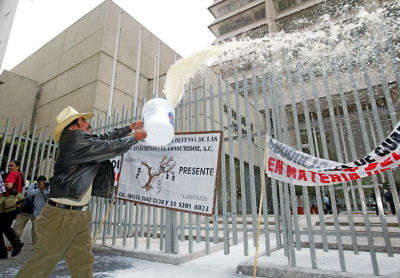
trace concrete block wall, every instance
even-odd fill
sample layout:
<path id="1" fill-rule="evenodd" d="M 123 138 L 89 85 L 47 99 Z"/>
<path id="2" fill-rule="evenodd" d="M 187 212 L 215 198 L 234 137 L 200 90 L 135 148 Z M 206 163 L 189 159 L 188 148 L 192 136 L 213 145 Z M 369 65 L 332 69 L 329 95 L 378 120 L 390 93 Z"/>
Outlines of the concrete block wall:
<path id="1" fill-rule="evenodd" d="M 121 27 L 114 86 L 113 105 L 113 110 L 121 111 L 123 105 L 130 109 L 134 100 L 135 94 L 139 29 L 142 29 L 142 52 L 140 74 L 139 97 L 139 103 L 153 96 L 154 64 L 158 49 L 159 42 L 158 38 L 110 0 L 106 0 L 54 38 L 14 68 L 12 72 L 36 81 L 41 88 L 41 95 L 35 119 L 36 124 L 40 127 L 50 127 L 50 132 L 55 124 L 55 119 L 59 112 L 67 105 L 71 105 L 79 111 L 91 111 L 103 115 L 107 114 L 118 25 L 118 17 L 121 10 Z M 159 74 L 164 77 L 160 78 L 159 83 L 160 97 L 163 89 L 164 81 L 167 70 L 175 61 L 175 57 L 180 58 L 178 54 L 163 42 L 160 43 L 160 67 Z"/>

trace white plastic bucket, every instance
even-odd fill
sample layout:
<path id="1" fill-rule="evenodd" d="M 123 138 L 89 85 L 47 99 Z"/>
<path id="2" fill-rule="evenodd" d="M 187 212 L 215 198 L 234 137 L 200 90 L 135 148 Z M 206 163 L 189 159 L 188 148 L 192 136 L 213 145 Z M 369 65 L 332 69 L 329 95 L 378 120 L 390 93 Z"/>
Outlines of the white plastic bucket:
<path id="1" fill-rule="evenodd" d="M 167 99 L 159 98 L 155 98 L 146 102 L 143 107 L 142 112 L 142 116 L 144 124 L 144 128 L 147 133 L 147 137 L 144 142 L 154 146 L 164 146 L 170 143 L 174 136 L 174 109 Z"/>

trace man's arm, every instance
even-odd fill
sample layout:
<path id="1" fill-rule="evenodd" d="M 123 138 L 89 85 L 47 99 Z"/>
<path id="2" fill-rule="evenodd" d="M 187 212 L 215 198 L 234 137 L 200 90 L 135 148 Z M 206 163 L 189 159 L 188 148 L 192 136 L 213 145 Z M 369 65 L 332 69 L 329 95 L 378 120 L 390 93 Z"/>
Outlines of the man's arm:
<path id="1" fill-rule="evenodd" d="M 125 138 L 112 140 L 102 140 L 96 137 L 91 137 L 86 139 L 82 146 L 75 154 L 73 164 L 78 163 L 97 162 L 101 162 L 122 154 L 129 150 L 131 146 L 137 143 L 136 139 L 132 137 Z"/>
<path id="2" fill-rule="evenodd" d="M 115 139 L 127 137 L 130 133 L 139 129 L 143 129 L 143 122 L 140 120 L 139 120 L 132 123 L 128 126 L 121 128 L 117 128 L 107 133 L 106 133 L 99 135 L 98 134 L 99 139 L 104 140 L 113 140 Z"/>
<path id="3" fill-rule="evenodd" d="M 129 126 L 125 126 L 127 127 L 113 129 L 112 131 L 99 135 L 98 136 L 99 139 L 102 140 L 115 140 L 115 139 L 127 137 L 131 132 L 132 131 L 130 127 Z"/>
<path id="4" fill-rule="evenodd" d="M 26 195 L 26 198 L 28 198 L 36 196 L 39 192 L 41 190 L 37 189 L 31 189 L 33 190 L 29 190 Z"/>

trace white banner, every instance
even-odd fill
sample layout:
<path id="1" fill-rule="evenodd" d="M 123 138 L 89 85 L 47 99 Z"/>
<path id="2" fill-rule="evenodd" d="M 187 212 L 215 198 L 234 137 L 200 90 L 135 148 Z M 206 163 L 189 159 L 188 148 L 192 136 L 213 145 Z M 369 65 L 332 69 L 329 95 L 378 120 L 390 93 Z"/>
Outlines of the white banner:
<path id="1" fill-rule="evenodd" d="M 372 151 L 364 157 L 356 161 L 350 162 L 345 164 L 314 157 L 299 151 L 287 145 L 283 144 L 266 135 L 266 163 L 265 167 L 267 175 L 272 178 L 285 182 L 299 185 L 312 186 L 318 185 L 337 184 L 359 179 L 376 174 L 398 167 L 400 163 L 400 121 L 389 136 Z"/>
<path id="2" fill-rule="evenodd" d="M 143 142 L 135 145 L 128 152 L 123 155 L 117 193 L 118 198 L 144 204 L 204 215 L 213 215 L 218 171 L 220 160 L 220 151 L 222 139 L 222 132 L 215 131 L 211 132 L 187 133 L 177 133 L 171 143 L 164 147 L 154 147 Z"/>

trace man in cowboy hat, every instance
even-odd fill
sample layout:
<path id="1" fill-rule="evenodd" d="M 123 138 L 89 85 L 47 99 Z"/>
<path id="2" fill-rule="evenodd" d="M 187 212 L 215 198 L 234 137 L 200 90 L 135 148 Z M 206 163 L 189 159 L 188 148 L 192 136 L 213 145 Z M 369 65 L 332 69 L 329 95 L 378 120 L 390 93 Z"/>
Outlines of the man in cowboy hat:
<path id="1" fill-rule="evenodd" d="M 60 259 L 64 258 L 72 277 L 93 277 L 93 256 L 91 248 L 90 221 L 91 217 L 87 207 L 91 196 L 109 197 L 113 190 L 114 176 L 112 165 L 109 159 L 122 154 L 127 151 L 138 141 L 146 138 L 146 133 L 143 129 L 143 123 L 139 120 L 127 126 L 102 135 L 92 135 L 90 124 L 87 120 L 94 115 L 87 113 L 79 113 L 71 107 L 66 107 L 56 118 L 57 125 L 54 131 L 54 139 L 60 143 L 58 154 L 54 167 L 54 175 L 50 180 L 50 193 L 48 202 L 41 212 L 35 223 L 35 229 L 38 239 L 34 247 L 34 254 L 19 271 L 16 277 L 48 277 Z"/>

